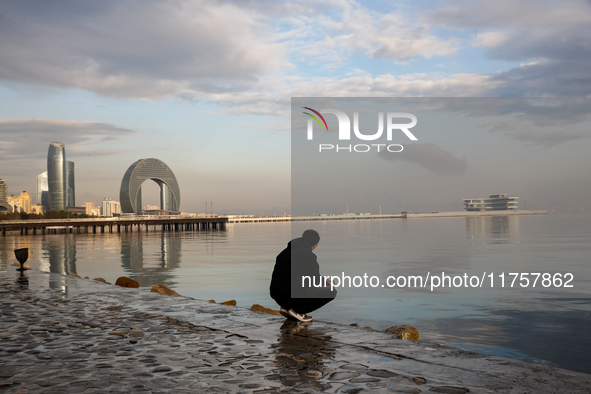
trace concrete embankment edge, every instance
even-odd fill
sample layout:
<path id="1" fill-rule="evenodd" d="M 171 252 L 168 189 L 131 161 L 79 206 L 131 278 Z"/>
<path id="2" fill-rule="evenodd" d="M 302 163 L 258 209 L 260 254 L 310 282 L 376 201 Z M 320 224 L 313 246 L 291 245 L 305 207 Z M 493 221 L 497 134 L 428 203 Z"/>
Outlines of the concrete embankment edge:
<path id="1" fill-rule="evenodd" d="M 473 353 L 433 343 L 396 340 L 387 334 L 326 322 L 316 321 L 306 329 L 287 334 L 289 343 L 308 343 L 312 341 L 333 352 L 332 359 L 324 362 L 330 367 L 341 365 L 359 365 L 381 371 L 388 371 L 396 377 L 419 376 L 426 379 L 427 385 L 417 386 L 418 392 L 428 392 L 429 388 L 449 386 L 469 388 L 471 393 L 567 393 L 585 393 L 591 386 L 591 375 L 530 363 Z M 282 330 L 283 318 L 250 311 L 246 308 L 220 305 L 185 297 L 169 297 L 153 293 L 146 289 L 128 289 L 82 279 L 37 271 L 28 271 L 29 291 L 41 297 L 45 294 L 55 294 L 57 288 L 65 298 L 80 303 L 99 303 L 105 307 L 120 305 L 128 309 L 167 317 L 254 340 L 260 341 L 259 352 L 273 354 L 275 348 L 285 340 L 285 330 Z M 15 274 L 5 272 L 0 274 L 12 280 L 17 279 Z M 341 381 L 333 384 L 349 385 L 354 383 Z M 329 371 L 326 380 L 334 374 Z"/>

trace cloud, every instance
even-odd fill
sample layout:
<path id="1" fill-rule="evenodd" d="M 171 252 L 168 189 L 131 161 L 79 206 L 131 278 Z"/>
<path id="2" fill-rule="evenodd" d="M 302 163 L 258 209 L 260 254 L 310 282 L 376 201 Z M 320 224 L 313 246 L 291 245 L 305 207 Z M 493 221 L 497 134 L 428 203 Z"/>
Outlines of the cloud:
<path id="1" fill-rule="evenodd" d="M 203 100 L 218 104 L 224 113 L 289 117 L 289 97 L 365 96 L 369 97 L 588 96 L 591 88 L 591 30 L 587 28 L 591 18 L 589 1 L 577 0 L 562 2 L 523 0 L 503 0 L 501 5 L 483 0 L 449 2 L 438 8 L 412 10 L 401 3 L 382 13 L 351 0 L 332 0 L 327 2 L 295 1 L 128 0 L 124 1 L 105 0 L 91 3 L 61 3 L 8 1 L 1 4 L 0 80 L 25 84 L 84 89 L 105 96 L 151 100 L 173 97 L 193 102 Z M 498 61 L 521 62 L 522 66 L 488 74 L 431 72 L 401 74 L 363 70 L 366 60 L 387 59 L 394 63 L 409 63 L 416 59 L 453 56 L 477 48 L 484 51 L 487 57 Z M 453 38 L 454 31 L 464 35 L 466 29 L 475 29 L 471 39 Z M 307 72 L 308 67 L 323 71 L 314 76 Z M 436 28 L 447 28 L 444 35 Z"/>
<path id="2" fill-rule="evenodd" d="M 390 161 L 405 161 L 419 165 L 436 174 L 441 176 L 462 175 L 468 166 L 468 164 L 465 158 L 460 159 L 456 157 L 450 152 L 444 150 L 434 143 L 424 143 L 422 144 L 406 144 L 402 152 L 396 153 L 382 150 L 378 154 L 378 156 Z"/>
<path id="3" fill-rule="evenodd" d="M 591 15 L 588 11 L 590 7 L 589 1 L 583 0 L 562 1 L 558 2 L 550 0 L 500 0 L 493 2 L 482 0 L 463 0 L 452 2 L 437 8 L 423 10 L 421 14 L 425 23 L 442 25 L 459 29 L 467 29 L 476 28 L 481 29 L 505 27 L 530 27 L 543 28 L 553 25 L 567 25 L 575 23 L 591 22 Z"/>
<path id="4" fill-rule="evenodd" d="M 591 2 L 583 0 L 563 1 L 503 0 L 499 2 L 479 1 L 459 1 L 437 9 L 427 10 L 422 13 L 425 22 L 454 29 L 476 29 L 471 46 L 484 49 L 486 57 L 490 59 L 512 62 L 522 62 L 521 66 L 499 72 L 491 76 L 493 81 L 499 83 L 489 93 L 495 96 L 589 96 L 591 91 L 591 30 L 589 26 L 591 22 Z"/>
<path id="5" fill-rule="evenodd" d="M 133 130 L 122 128 L 107 124 L 88 121 L 84 121 L 44 119 L 6 119 L 0 121 L 0 161 L 10 162 L 16 165 L 32 159 L 34 160 L 46 158 L 50 141 L 59 141 L 66 144 L 66 154 L 68 158 L 86 156 L 101 156 L 117 154 L 123 151 L 103 148 L 99 144 L 107 143 L 113 146 L 113 141 L 124 135 L 137 134 Z"/>
<path id="6" fill-rule="evenodd" d="M 531 146 L 550 147 L 576 140 L 591 138 L 591 114 L 589 110 L 589 99 L 570 97 L 544 98 L 517 98 L 489 97 L 487 98 L 451 98 L 447 99 L 433 98 L 410 99 L 406 101 L 413 106 L 413 111 L 432 112 L 438 112 L 458 115 L 467 118 L 480 118 L 479 127 L 490 132 L 502 134 L 517 141 L 524 142 Z"/>
<path id="7" fill-rule="evenodd" d="M 253 86 L 261 76 L 274 72 L 287 62 L 280 45 L 273 42 L 264 18 L 236 5 L 211 1 L 153 1 L 130 0 L 126 1 L 105 0 L 86 4 L 31 2 L 4 2 L 0 8 L 1 19 L 0 34 L 3 38 L 0 42 L 0 79 L 22 83 L 85 89 L 105 96 L 156 99 L 183 94 L 189 91 L 208 92 L 245 90 Z"/>
<path id="8" fill-rule="evenodd" d="M 490 122 L 484 125 L 493 133 L 501 133 L 518 141 L 530 143 L 531 146 L 541 146 L 547 148 L 560 144 L 576 140 L 591 138 L 591 130 L 574 130 L 562 129 L 544 130 L 530 123 L 526 123 L 521 119 L 508 119 L 498 121 Z"/>
<path id="9" fill-rule="evenodd" d="M 315 83 L 296 69 L 300 65 L 315 65 L 326 70 L 334 70 L 348 63 L 358 54 L 377 59 L 389 59 L 395 62 L 408 62 L 417 57 L 452 56 L 459 50 L 454 38 L 441 39 L 430 33 L 428 27 L 411 18 L 410 12 L 400 9 L 387 13 L 379 13 L 353 1 L 337 0 L 324 3 L 304 2 L 257 2 L 194 0 L 141 1 L 137 0 L 105 0 L 84 4 L 10 1 L 1 4 L 0 45 L 0 80 L 35 85 L 83 89 L 103 96 L 152 100 L 174 97 L 192 101 L 203 99 L 218 101 L 232 113 L 236 106 L 245 106 L 269 92 L 272 98 L 263 100 L 269 104 L 281 97 L 288 97 L 301 87 L 292 85 L 293 80 L 299 78 Z"/>
<path id="10" fill-rule="evenodd" d="M 303 16 L 297 20 L 304 22 L 295 29 L 299 36 L 306 39 L 300 41 L 294 40 L 295 45 L 291 46 L 295 52 L 301 54 L 311 62 L 327 62 L 338 65 L 345 63 L 354 55 L 361 53 L 369 58 L 380 59 L 389 59 L 397 63 L 406 63 L 417 57 L 430 58 L 437 56 L 452 56 L 456 54 L 459 48 L 456 39 L 452 38 L 442 39 L 429 33 L 428 27 L 420 23 L 408 12 L 399 9 L 389 13 L 380 13 L 372 11 L 353 2 L 343 2 L 340 12 L 333 14 L 316 15 L 312 17 Z"/>
<path id="11" fill-rule="evenodd" d="M 227 113 L 238 114 L 254 114 L 290 118 L 290 97 L 422 97 L 426 96 L 437 97 L 457 97 L 484 96 L 499 83 L 492 80 L 491 76 L 470 74 L 455 74 L 451 75 L 431 74 L 409 74 L 396 76 L 391 74 L 378 75 L 374 77 L 366 74 L 341 77 L 317 77 L 309 79 L 295 77 L 289 78 L 274 78 L 263 82 L 266 88 L 255 91 L 248 91 L 231 94 L 215 94 L 215 100 L 226 109 Z"/>
<path id="12" fill-rule="evenodd" d="M 278 131 L 283 133 L 291 131 L 291 127 L 289 122 L 272 122 L 274 123 L 262 124 L 258 123 L 254 124 L 240 124 L 239 127 L 246 127 L 254 129 L 263 130 L 267 130 Z"/>

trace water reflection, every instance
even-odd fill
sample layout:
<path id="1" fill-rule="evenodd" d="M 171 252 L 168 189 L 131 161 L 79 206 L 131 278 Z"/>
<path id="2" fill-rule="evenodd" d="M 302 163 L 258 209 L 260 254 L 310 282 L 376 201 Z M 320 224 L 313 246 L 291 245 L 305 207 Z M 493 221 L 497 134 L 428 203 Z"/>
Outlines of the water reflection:
<path id="1" fill-rule="evenodd" d="M 512 215 L 508 215 L 506 216 L 486 216 L 466 217 L 466 237 L 471 240 L 482 239 L 487 243 L 492 244 L 502 244 L 512 242 L 511 238 L 517 238 L 519 235 L 519 217 Z"/>
<path id="2" fill-rule="evenodd" d="M 25 265 L 31 266 L 38 258 L 37 245 L 34 245 L 31 241 L 31 237 L 20 237 L 0 236 L 0 271 L 5 271 L 13 268 L 8 265 L 17 262 L 15 255 L 14 250 L 24 248 L 29 248 L 29 258 Z"/>
<path id="3" fill-rule="evenodd" d="M 44 251 L 40 259 L 41 263 L 40 270 L 67 275 L 72 274 L 77 274 L 76 267 L 76 238 L 74 234 L 65 234 L 63 235 L 43 237 L 43 249 Z"/>
<path id="4" fill-rule="evenodd" d="M 277 343 L 271 346 L 275 357 L 275 364 L 278 368 L 279 375 L 279 379 L 284 386 L 294 386 L 301 378 L 298 374 L 299 372 L 312 369 L 318 371 L 323 371 L 329 367 L 326 363 L 333 359 L 335 354 L 336 350 L 331 344 L 332 337 L 326 333 L 321 329 L 315 329 L 310 327 L 311 323 L 299 323 L 291 320 L 287 320 L 280 328 L 280 335 Z M 331 387 L 320 382 L 314 381 L 309 381 L 305 388 L 317 391 L 321 391 Z"/>
<path id="5" fill-rule="evenodd" d="M 152 286 L 158 283 L 164 283 L 170 286 L 176 285 L 174 270 L 180 266 L 182 254 L 181 251 L 181 245 L 182 234 L 175 232 L 163 232 L 157 235 L 150 236 L 144 247 L 144 237 L 137 234 L 121 234 L 121 265 L 125 273 L 140 283 L 140 286 Z M 159 249 L 154 250 L 156 237 L 160 237 L 160 242 Z"/>
<path id="6" fill-rule="evenodd" d="M 181 240 L 182 234 L 174 232 L 164 232 L 157 234 L 151 235 L 146 239 L 140 234 L 127 233 L 117 237 L 103 237 L 94 240 L 101 242 L 97 245 L 93 242 L 94 247 L 102 249 L 109 249 L 109 244 L 113 247 L 120 248 L 121 264 L 125 274 L 137 280 L 141 286 L 151 286 L 157 283 L 165 283 L 170 286 L 176 284 L 172 271 L 179 267 L 181 262 Z M 77 274 L 77 240 L 82 243 L 83 253 L 88 247 L 88 238 L 82 239 L 73 234 L 48 235 L 42 239 L 41 252 L 39 270 L 47 271 L 64 275 Z M 2 260 L 7 261 L 9 251 L 5 249 L 2 253 Z"/>

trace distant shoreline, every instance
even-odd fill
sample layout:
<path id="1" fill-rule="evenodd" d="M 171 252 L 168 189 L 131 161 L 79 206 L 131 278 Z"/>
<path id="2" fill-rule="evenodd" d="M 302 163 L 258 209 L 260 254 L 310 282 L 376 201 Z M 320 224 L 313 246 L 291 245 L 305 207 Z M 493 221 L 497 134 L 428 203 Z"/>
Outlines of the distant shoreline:
<path id="1" fill-rule="evenodd" d="M 228 223 L 243 223 L 276 222 L 307 221 L 332 220 L 349 220 L 372 219 L 397 219 L 445 217 L 472 217 L 495 216 L 532 215 L 548 214 L 548 210 L 506 210 L 504 211 L 478 211 L 470 212 L 466 211 L 448 212 L 428 212 L 409 213 L 405 212 L 393 214 L 372 214 L 368 213 L 352 214 L 313 215 L 305 216 L 252 216 L 240 215 L 228 216 Z"/>

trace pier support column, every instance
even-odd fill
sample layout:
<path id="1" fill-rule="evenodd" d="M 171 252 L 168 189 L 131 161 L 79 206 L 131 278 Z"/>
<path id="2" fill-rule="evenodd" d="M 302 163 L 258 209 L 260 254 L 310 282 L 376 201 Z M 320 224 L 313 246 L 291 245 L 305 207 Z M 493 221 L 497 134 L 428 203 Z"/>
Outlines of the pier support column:
<path id="1" fill-rule="evenodd" d="M 44 227 L 41 228 L 42 232 L 42 235 L 45 235 L 46 233 L 46 228 Z"/>
<path id="2" fill-rule="evenodd" d="M 6 230 L 4 227 L 2 230 L 2 235 L 5 236 L 6 236 Z"/>

